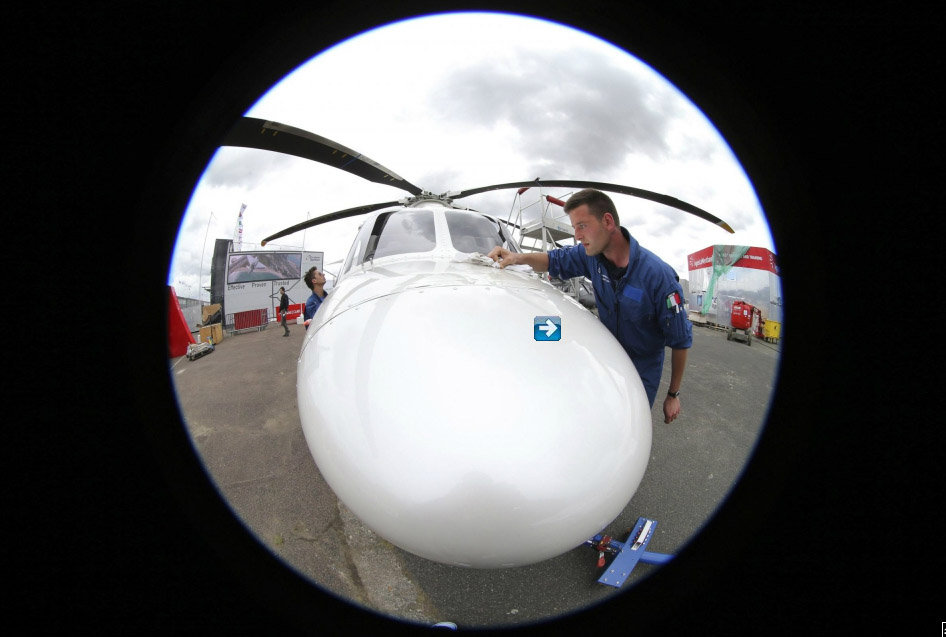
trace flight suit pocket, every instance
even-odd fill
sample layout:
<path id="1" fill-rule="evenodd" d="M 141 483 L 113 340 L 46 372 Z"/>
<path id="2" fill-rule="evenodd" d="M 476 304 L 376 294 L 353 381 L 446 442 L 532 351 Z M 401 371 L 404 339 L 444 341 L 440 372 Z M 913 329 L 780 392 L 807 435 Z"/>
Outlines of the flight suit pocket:
<path id="1" fill-rule="evenodd" d="M 619 300 L 622 316 L 636 322 L 640 321 L 646 318 L 651 314 L 646 306 L 646 298 L 642 289 L 629 285 L 625 285 L 620 295 Z"/>

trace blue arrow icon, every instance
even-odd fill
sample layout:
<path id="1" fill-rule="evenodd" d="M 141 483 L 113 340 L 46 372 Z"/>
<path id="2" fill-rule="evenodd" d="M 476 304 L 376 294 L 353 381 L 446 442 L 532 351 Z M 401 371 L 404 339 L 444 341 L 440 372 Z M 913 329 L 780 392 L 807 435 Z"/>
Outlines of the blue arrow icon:
<path id="1" fill-rule="evenodd" d="M 534 318 L 534 339 L 537 341 L 557 341 L 561 340 L 561 318 L 557 316 L 538 316 Z"/>

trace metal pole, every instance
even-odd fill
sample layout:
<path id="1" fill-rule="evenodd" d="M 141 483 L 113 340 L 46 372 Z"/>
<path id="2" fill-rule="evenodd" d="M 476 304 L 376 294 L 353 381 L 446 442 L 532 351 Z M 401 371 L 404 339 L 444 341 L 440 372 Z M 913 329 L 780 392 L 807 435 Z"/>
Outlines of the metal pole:
<path id="1" fill-rule="evenodd" d="M 205 238 L 204 243 L 202 247 L 202 254 L 199 271 L 198 290 L 198 295 L 199 305 L 201 308 L 203 303 L 202 294 L 202 267 L 204 258 L 206 243 L 207 236 L 209 232 L 210 222 L 213 217 L 213 212 L 211 212 L 208 222 L 207 230 L 205 232 Z"/>
<path id="2" fill-rule="evenodd" d="M 303 237 L 302 250 L 304 253 L 305 249 L 305 235 L 307 228 L 305 228 L 303 233 Z M 310 215 L 310 211 L 307 211 L 307 222 L 309 219 Z"/>

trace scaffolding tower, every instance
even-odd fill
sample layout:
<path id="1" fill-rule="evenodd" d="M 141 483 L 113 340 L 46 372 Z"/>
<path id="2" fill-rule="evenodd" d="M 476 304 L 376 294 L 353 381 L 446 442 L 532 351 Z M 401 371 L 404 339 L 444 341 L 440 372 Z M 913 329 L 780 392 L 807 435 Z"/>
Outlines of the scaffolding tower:
<path id="1" fill-rule="evenodd" d="M 507 220 L 507 226 L 513 229 L 514 238 L 524 251 L 543 252 L 567 245 L 575 245 L 574 232 L 567 215 L 563 211 L 558 215 L 554 214 L 553 205 L 563 210 L 565 201 L 543 193 L 541 185 L 537 185 L 538 198 L 534 201 L 524 204 L 522 195 L 532 187 L 520 188 L 517 192 Z M 592 285 L 584 276 L 565 280 L 549 277 L 549 281 L 554 285 L 589 309 L 596 310 Z M 541 208 L 538 217 L 525 222 L 526 211 L 537 206 Z"/>

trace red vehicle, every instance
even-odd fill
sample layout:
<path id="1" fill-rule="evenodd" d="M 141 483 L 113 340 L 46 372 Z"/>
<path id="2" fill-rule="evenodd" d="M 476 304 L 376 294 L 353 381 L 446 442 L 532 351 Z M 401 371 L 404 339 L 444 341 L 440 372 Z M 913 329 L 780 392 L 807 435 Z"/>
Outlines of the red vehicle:
<path id="1" fill-rule="evenodd" d="M 752 336 L 763 337 L 760 331 L 762 325 L 761 310 L 754 306 L 743 301 L 734 301 L 731 312 L 731 325 L 728 331 L 727 340 L 741 340 L 746 339 L 747 345 L 751 346 Z"/>

